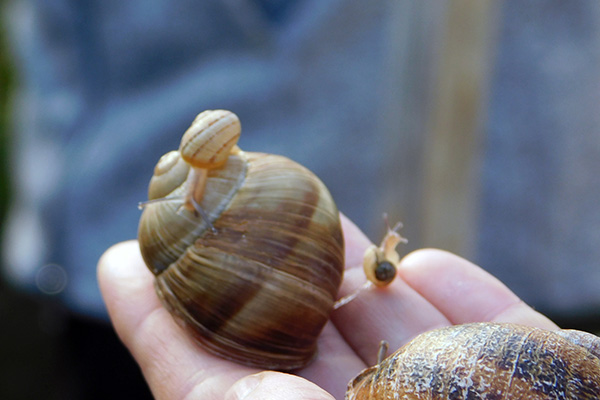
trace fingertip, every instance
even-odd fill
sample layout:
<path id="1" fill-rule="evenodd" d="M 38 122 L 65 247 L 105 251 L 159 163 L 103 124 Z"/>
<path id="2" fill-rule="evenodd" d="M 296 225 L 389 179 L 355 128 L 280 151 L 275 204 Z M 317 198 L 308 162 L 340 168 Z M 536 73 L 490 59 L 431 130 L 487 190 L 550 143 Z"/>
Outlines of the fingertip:
<path id="1" fill-rule="evenodd" d="M 399 274 L 402 278 L 406 282 L 436 307 L 453 323 L 460 323 L 492 320 L 505 310 L 522 302 L 512 291 L 496 278 L 478 266 L 459 256 L 443 250 L 433 249 L 423 249 L 412 252 L 401 261 L 399 268 Z"/>
<path id="2" fill-rule="evenodd" d="M 435 263 L 436 264 L 461 263 L 465 262 L 474 265 L 468 261 L 450 252 L 444 250 L 433 248 L 423 248 L 411 252 L 404 256 L 401 260 L 399 267 L 401 270 L 412 273 L 417 272 L 421 269 Z"/>
<path id="3" fill-rule="evenodd" d="M 449 289 L 456 290 L 448 293 L 449 297 L 473 288 L 467 284 L 477 284 L 488 285 L 500 288 L 505 294 L 515 296 L 509 289 L 496 278 L 475 264 L 453 253 L 444 250 L 432 248 L 427 248 L 414 251 L 408 254 L 400 261 L 398 269 L 400 275 L 404 280 L 423 294 L 436 294 L 440 290 Z"/>
<path id="4" fill-rule="evenodd" d="M 98 262 L 97 271 L 98 281 L 103 294 L 107 293 L 111 294 L 118 293 L 145 290 L 152 281 L 152 275 L 146 267 L 141 256 L 137 241 L 132 240 L 118 243 L 110 247 L 101 257 Z"/>
<path id="5" fill-rule="evenodd" d="M 271 371 L 264 371 L 243 378 L 236 382 L 227 393 L 225 397 L 226 400 L 260 400 L 265 399 L 276 400 L 281 399 L 292 400 L 296 399 L 331 400 L 335 400 L 332 396 L 318 386 L 303 378 L 289 374 Z"/>
<path id="6" fill-rule="evenodd" d="M 444 250 L 430 249 L 417 250 L 404 257 L 399 266 L 399 276 L 437 308 L 453 323 L 462 323 L 478 321 L 512 322 L 554 330 L 556 326 L 551 320 L 534 310 L 524 302 L 503 283 L 484 269 L 459 256 Z"/>
<path id="7" fill-rule="evenodd" d="M 159 306 L 159 302 L 153 290 L 153 276 L 145 266 L 136 240 L 132 240 L 115 244 L 105 251 L 99 260 L 97 268 L 97 274 L 99 287 L 110 317 L 117 332 L 122 339 L 126 337 L 141 319 L 145 318 L 148 313 Z"/>
<path id="8" fill-rule="evenodd" d="M 119 279 L 124 278 L 128 279 L 139 276 L 141 272 L 144 273 L 144 268 L 139 268 L 144 265 L 136 240 L 130 240 L 114 244 L 103 253 L 98 262 L 97 271 L 98 278 L 101 285 L 105 282 L 118 282 Z"/>

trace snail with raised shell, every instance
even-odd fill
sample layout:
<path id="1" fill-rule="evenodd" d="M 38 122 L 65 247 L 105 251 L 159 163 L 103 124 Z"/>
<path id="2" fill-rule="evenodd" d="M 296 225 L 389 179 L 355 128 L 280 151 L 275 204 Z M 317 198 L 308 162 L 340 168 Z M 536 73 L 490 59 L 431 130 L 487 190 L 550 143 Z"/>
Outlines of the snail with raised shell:
<path id="1" fill-rule="evenodd" d="M 138 238 L 143 259 L 155 276 L 155 289 L 162 303 L 205 349 L 224 358 L 247 365 L 268 369 L 291 370 L 306 366 L 315 356 L 317 339 L 328 319 L 336 301 L 344 267 L 344 245 L 338 210 L 325 185 L 306 168 L 284 157 L 260 153 L 243 152 L 236 145 L 242 128 L 236 115 L 226 110 L 209 110 L 199 114 L 183 136 L 179 150 L 166 153 L 158 162 L 149 186 L 149 200 L 144 203 L 138 231 Z M 365 266 L 385 271 L 371 274 L 370 280 L 385 279 L 387 284 L 395 275 L 394 263 L 399 260 L 393 249 L 402 238 L 391 229 L 381 246 L 370 248 L 365 255 Z"/>
<path id="2" fill-rule="evenodd" d="M 346 400 L 377 400 L 394 399 L 417 400 L 466 400 L 470 399 L 493 400 L 526 399 L 543 400 L 588 400 L 600 398 L 600 338 L 589 333 L 573 330 L 552 331 L 506 323 L 472 323 L 433 330 L 419 335 L 392 355 L 374 366 L 365 370 L 349 383 Z"/>

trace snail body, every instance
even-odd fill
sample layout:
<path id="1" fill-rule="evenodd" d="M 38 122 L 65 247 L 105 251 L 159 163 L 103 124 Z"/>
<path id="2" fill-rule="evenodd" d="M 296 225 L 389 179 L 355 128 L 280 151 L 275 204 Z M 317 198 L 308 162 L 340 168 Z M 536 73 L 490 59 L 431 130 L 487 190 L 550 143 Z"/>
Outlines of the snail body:
<path id="1" fill-rule="evenodd" d="M 417 399 L 421 400 L 464 399 L 500 400 L 517 399 L 578 399 L 583 400 L 600 398 L 600 339 L 592 334 L 573 330 L 551 331 L 511 324 L 473 323 L 443 328 L 423 333 L 376 366 L 364 370 L 349 384 L 346 400 Z"/>
<path id="2" fill-rule="evenodd" d="M 236 144 L 241 127 L 235 114 L 222 110 L 202 112 L 184 135 L 179 151 L 168 152 L 159 160 L 149 187 L 149 199 L 141 216 L 138 233 L 141 252 L 146 264 L 155 275 L 155 289 L 162 303 L 205 349 L 224 358 L 248 365 L 267 369 L 288 370 L 305 366 L 315 355 L 317 338 L 329 317 L 341 282 L 344 263 L 343 238 L 337 208 L 325 185 L 306 168 L 284 157 L 259 153 L 242 152 Z"/>

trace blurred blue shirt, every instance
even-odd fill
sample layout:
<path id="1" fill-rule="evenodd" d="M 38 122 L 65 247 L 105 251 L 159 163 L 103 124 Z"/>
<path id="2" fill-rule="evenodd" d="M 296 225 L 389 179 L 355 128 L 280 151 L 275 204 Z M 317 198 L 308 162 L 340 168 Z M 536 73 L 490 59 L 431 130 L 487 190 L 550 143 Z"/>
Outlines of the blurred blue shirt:
<path id="1" fill-rule="evenodd" d="M 15 99 L 15 196 L 4 242 L 6 277 L 24 287 L 58 296 L 73 310 L 87 315 L 106 316 L 94 273 L 99 256 L 114 242 L 135 238 L 139 216 L 136 204 L 145 199 L 152 168 L 162 153 L 177 148 L 181 135 L 199 111 L 223 107 L 239 114 L 243 129 L 240 147 L 249 151 L 262 151 L 286 155 L 313 170 L 329 187 L 340 209 L 377 240 L 370 228 L 384 210 L 374 208 L 384 188 L 378 174 L 388 163 L 382 158 L 389 133 L 382 132 L 389 99 L 411 89 L 413 76 L 405 77 L 406 86 L 389 86 L 389 73 L 408 74 L 412 71 L 395 70 L 392 61 L 403 38 L 391 39 L 427 23 L 422 14 L 425 4 L 388 0 L 366 1 L 342 0 L 224 0 L 220 1 L 112 0 L 33 0 L 12 2 L 7 14 L 20 84 Z M 571 3 L 503 2 L 497 56 L 492 75 L 483 165 L 477 261 L 537 308 L 555 315 L 600 315 L 600 127 L 600 34 L 600 3 L 593 1 Z M 424 43 L 408 42 L 409 49 Z"/>

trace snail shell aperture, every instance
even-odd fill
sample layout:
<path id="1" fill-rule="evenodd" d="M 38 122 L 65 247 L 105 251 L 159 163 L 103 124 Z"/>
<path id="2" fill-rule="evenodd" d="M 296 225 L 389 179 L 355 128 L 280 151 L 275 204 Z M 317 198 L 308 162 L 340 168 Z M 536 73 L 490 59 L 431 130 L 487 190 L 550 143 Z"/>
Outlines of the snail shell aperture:
<path id="1" fill-rule="evenodd" d="M 150 183 L 149 196 L 140 220 L 138 235 L 142 257 L 155 276 L 156 292 L 164 305 L 205 349 L 226 359 L 261 368 L 288 370 L 305 366 L 315 355 L 317 338 L 328 320 L 341 282 L 344 263 L 343 237 L 337 208 L 325 185 L 310 171 L 285 157 L 241 151 L 236 144 L 241 128 L 236 115 L 228 111 L 217 110 L 202 112 L 184 135 L 179 151 L 168 152 L 159 160 Z"/>
<path id="2" fill-rule="evenodd" d="M 525 399 L 539 400 L 543 399 L 588 400 L 600 398 L 600 339 L 592 334 L 574 330 L 552 331 L 510 324 L 484 323 L 474 323 L 448 327 L 421 334 L 378 365 L 365 370 L 349 383 L 346 400 L 373 400 L 396 399 L 416 400 L 469 399 L 494 400 Z"/>

